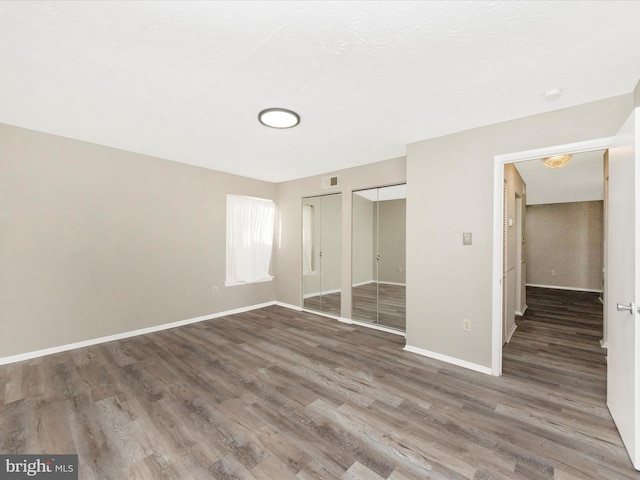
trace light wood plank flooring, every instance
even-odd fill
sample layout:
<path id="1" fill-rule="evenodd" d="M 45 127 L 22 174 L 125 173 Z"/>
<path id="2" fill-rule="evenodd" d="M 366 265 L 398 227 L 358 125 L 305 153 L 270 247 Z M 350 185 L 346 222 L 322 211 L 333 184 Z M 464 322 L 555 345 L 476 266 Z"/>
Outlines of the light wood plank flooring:
<path id="1" fill-rule="evenodd" d="M 4 453 L 79 453 L 80 479 L 314 479 L 413 480 L 422 479 L 640 479 L 632 467 L 605 406 L 605 364 L 596 333 L 598 319 L 590 300 L 581 300 L 579 308 L 557 300 L 564 313 L 545 319 L 532 291 L 529 310 L 504 353 L 504 377 L 491 377 L 402 351 L 404 338 L 275 306 L 169 330 L 0 367 L 0 451 Z"/>

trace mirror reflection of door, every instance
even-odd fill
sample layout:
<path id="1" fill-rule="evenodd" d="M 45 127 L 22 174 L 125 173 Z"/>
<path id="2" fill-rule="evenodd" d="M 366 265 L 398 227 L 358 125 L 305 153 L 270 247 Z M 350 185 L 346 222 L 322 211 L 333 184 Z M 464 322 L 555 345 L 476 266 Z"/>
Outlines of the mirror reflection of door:
<path id="1" fill-rule="evenodd" d="M 404 331 L 406 327 L 405 289 L 406 285 L 405 267 L 406 259 L 406 185 L 397 185 L 353 192 L 352 263 L 352 319 Z"/>
<path id="2" fill-rule="evenodd" d="M 341 312 L 341 193 L 328 195 L 304 198 L 302 207 L 303 293 L 303 307 L 339 317 Z"/>

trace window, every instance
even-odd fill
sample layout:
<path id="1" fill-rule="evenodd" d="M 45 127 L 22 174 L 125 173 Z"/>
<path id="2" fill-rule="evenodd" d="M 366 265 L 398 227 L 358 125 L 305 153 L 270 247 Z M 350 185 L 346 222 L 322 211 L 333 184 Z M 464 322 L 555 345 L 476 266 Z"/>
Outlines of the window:
<path id="1" fill-rule="evenodd" d="M 269 272 L 273 245 L 275 214 L 275 204 L 270 200 L 237 195 L 227 195 L 226 278 L 225 286 L 261 282 L 273 279 Z"/>

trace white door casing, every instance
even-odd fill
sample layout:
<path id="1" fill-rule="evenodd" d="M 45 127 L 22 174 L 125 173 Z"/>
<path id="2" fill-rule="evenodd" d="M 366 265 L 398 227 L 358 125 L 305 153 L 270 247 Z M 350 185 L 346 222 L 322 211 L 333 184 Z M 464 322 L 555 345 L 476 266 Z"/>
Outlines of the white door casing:
<path id="1" fill-rule="evenodd" d="M 503 319 L 504 302 L 503 289 L 503 202 L 504 164 L 537 159 L 553 155 L 569 153 L 574 154 L 591 151 L 609 149 L 614 140 L 613 136 L 601 138 L 568 144 L 558 145 L 524 151 L 495 155 L 494 160 L 494 201 L 493 236 L 493 276 L 492 299 L 492 351 L 491 374 L 499 377 L 502 373 Z"/>

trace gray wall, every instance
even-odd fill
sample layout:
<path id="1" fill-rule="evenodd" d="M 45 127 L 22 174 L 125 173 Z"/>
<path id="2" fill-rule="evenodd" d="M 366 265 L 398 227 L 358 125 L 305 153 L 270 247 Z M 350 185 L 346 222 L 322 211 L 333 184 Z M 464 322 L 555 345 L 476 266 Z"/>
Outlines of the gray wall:
<path id="1" fill-rule="evenodd" d="M 411 144 L 407 151 L 407 345 L 491 368 L 493 221 L 493 171 L 495 155 L 587 140 L 615 135 L 632 109 L 634 95 L 628 94 L 596 102 L 537 115 Z M 462 232 L 473 232 L 473 246 L 462 246 Z M 471 332 L 463 332 L 463 319 L 471 319 Z"/>
<path id="2" fill-rule="evenodd" d="M 527 205 L 527 223 L 525 229 L 525 249 L 528 261 L 527 283 L 540 285 L 592 290 L 602 290 L 603 246 L 603 201 L 597 201 L 539 205 Z"/>
<path id="3" fill-rule="evenodd" d="M 0 124 L 0 316 L 4 330 L 0 338 L 0 357 L 4 357 L 186 319 L 274 300 L 275 282 L 225 288 L 225 240 L 226 193 L 243 194 L 275 199 L 277 185 Z M 218 286 L 219 293 L 213 294 L 213 286 Z"/>

